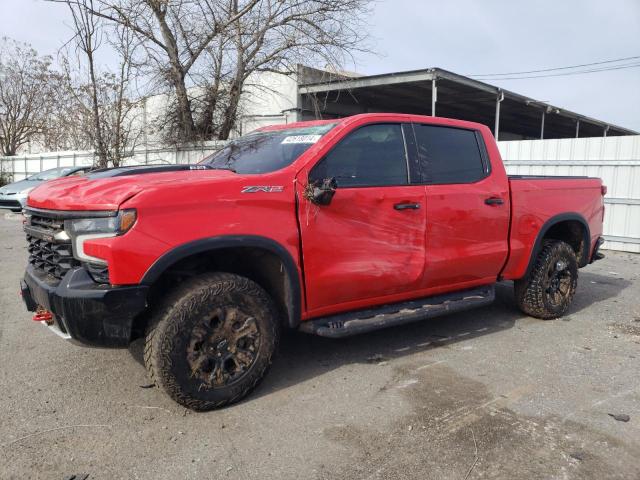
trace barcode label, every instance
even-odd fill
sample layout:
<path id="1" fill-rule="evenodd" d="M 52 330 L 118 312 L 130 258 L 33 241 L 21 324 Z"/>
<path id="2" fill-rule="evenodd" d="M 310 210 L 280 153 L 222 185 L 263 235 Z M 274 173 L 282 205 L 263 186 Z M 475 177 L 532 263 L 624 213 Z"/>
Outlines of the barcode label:
<path id="1" fill-rule="evenodd" d="M 281 144 L 314 144 L 323 136 L 319 135 L 298 135 L 296 136 L 291 136 L 285 137 Z"/>

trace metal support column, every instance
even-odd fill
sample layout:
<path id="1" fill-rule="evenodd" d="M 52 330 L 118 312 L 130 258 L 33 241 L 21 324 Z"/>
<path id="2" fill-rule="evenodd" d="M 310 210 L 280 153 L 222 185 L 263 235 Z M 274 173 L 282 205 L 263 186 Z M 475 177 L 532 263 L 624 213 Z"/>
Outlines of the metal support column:
<path id="1" fill-rule="evenodd" d="M 497 97 L 496 104 L 495 123 L 494 132 L 494 136 L 497 142 L 499 139 L 500 114 L 500 107 L 501 103 L 504 99 L 504 95 L 503 91 L 499 90 Z"/>
<path id="2" fill-rule="evenodd" d="M 576 124 L 576 138 L 579 138 L 580 120 L 578 119 L 577 119 Z"/>
<path id="3" fill-rule="evenodd" d="M 545 120 L 546 112 L 547 111 L 543 110 L 542 115 L 541 126 L 540 139 L 544 139 L 544 134 Z"/>
<path id="4" fill-rule="evenodd" d="M 609 130 L 609 125 L 607 125 L 606 127 L 605 125 L 603 137 L 604 136 L 606 139 L 607 135 L 607 134 Z"/>
<path id="5" fill-rule="evenodd" d="M 435 76 L 432 80 L 432 93 L 431 112 L 431 116 L 436 116 L 436 112 L 437 92 L 437 80 Z"/>

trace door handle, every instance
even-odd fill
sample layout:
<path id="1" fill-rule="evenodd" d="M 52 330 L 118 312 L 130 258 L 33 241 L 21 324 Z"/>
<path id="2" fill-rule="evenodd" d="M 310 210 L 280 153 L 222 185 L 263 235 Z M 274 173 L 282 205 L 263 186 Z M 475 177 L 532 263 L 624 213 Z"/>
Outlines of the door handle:
<path id="1" fill-rule="evenodd" d="M 498 197 L 491 197 L 484 200 L 485 204 L 490 205 L 501 205 L 505 202 L 504 201 L 502 198 Z"/>
<path id="2" fill-rule="evenodd" d="M 394 205 L 394 209 L 397 210 L 403 210 L 412 209 L 416 210 L 420 208 L 420 204 L 418 203 L 398 203 Z"/>

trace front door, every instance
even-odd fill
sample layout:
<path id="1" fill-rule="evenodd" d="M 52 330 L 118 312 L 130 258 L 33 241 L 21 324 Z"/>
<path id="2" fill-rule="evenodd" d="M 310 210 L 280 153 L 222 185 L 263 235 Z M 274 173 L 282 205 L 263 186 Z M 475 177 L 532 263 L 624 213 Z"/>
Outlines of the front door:
<path id="1" fill-rule="evenodd" d="M 357 308 L 374 303 L 385 303 L 416 289 L 422 281 L 425 264 L 425 186 L 410 185 L 404 127 L 398 123 L 379 123 L 362 126 L 349 133 L 307 172 L 301 172 L 298 211 L 301 232 L 307 307 L 310 315 L 319 315 L 339 309 Z M 304 196 L 303 189 L 306 183 L 334 177 L 338 187 L 329 205 L 316 205 Z"/>

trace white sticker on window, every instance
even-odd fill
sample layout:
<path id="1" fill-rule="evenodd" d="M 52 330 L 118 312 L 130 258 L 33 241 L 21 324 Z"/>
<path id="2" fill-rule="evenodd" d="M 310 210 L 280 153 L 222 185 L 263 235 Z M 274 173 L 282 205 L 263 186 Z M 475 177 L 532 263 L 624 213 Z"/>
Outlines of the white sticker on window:
<path id="1" fill-rule="evenodd" d="M 289 136 L 285 137 L 281 144 L 314 144 L 323 136 L 319 135 L 298 135 L 296 136 Z"/>

